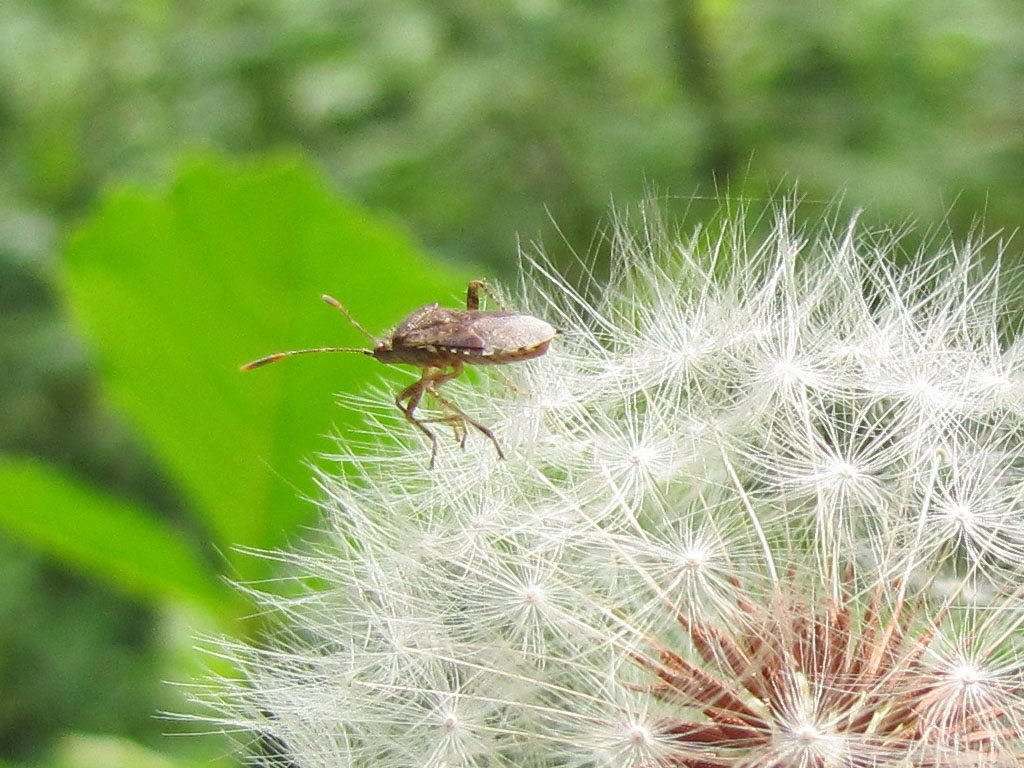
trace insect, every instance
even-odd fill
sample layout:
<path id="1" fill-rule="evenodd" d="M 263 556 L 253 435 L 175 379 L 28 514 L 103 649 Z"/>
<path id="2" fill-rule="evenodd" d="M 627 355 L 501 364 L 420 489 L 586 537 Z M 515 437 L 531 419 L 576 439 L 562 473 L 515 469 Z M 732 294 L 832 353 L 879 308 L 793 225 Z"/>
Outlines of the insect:
<path id="1" fill-rule="evenodd" d="M 492 430 L 470 416 L 437 391 L 443 384 L 460 376 L 466 365 L 498 365 L 536 358 L 546 353 L 552 340 L 560 332 L 545 321 L 533 316 L 506 310 L 494 311 L 479 310 L 481 290 L 500 306 L 500 302 L 482 280 L 468 283 L 466 309 L 445 308 L 434 302 L 413 311 L 388 335 L 377 339 L 355 320 L 340 302 L 328 295 L 321 296 L 324 301 L 342 312 L 352 325 L 372 341 L 372 349 L 327 347 L 279 352 L 242 365 L 242 370 L 250 370 L 293 355 L 326 352 L 353 352 L 368 355 L 385 364 L 406 364 L 422 367 L 421 378 L 397 394 L 395 403 L 406 419 L 430 439 L 432 447 L 429 469 L 433 469 L 438 451 L 437 436 L 426 424 L 443 423 L 452 426 L 456 438 L 464 448 L 467 435 L 466 423 L 475 428 L 492 442 L 500 459 L 506 458 Z M 419 418 L 414 414 L 424 394 L 429 394 L 440 405 L 443 415 L 435 418 Z"/>

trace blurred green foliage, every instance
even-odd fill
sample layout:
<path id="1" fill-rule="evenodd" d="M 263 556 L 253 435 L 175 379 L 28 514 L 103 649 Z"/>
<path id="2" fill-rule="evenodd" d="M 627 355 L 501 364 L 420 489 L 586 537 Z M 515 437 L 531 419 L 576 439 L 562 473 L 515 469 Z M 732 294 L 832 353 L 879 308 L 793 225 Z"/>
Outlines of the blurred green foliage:
<path id="1" fill-rule="evenodd" d="M 456 296 L 467 279 L 426 261 L 407 237 L 355 205 L 332 197 L 317 174 L 302 162 L 278 161 L 238 170 L 210 160 L 193 163 L 163 198 L 125 188 L 107 198 L 98 216 L 79 229 L 66 257 L 66 290 L 78 326 L 95 349 L 101 377 L 112 400 L 137 428 L 150 451 L 175 481 L 189 509 L 198 514 L 204 533 L 239 576 L 250 579 L 266 575 L 252 570 L 259 560 L 236 556 L 230 549 L 237 544 L 280 546 L 313 514 L 306 500 L 317 492 L 303 459 L 334 447 L 325 434 L 333 422 L 341 430 L 359 424 L 357 413 L 335 407 L 332 392 L 354 390 L 353 382 L 390 373 L 358 355 L 309 357 L 242 376 L 238 364 L 280 349 L 340 345 L 363 347 L 368 342 L 340 313 L 318 300 L 322 292 L 338 293 L 366 327 L 382 330 L 427 300 Z"/>
<path id="2" fill-rule="evenodd" d="M 32 546 L 103 580 L 137 599 L 161 601 L 175 600 L 188 601 L 216 616 L 231 613 L 232 601 L 224 585 L 217 582 L 215 573 L 181 534 L 148 511 L 86 486 L 52 467 L 30 459 L 17 459 L 0 456 L 0 527 Z"/>
<path id="3" fill-rule="evenodd" d="M 64 737 L 59 741 L 52 764 L 52 768 L 145 768 L 217 768 L 211 761 L 195 762 L 169 759 L 165 756 L 124 739 L 113 737 L 101 737 L 77 734 Z"/>
<path id="4" fill-rule="evenodd" d="M 501 3 L 474 0 L 437 4 L 400 0 L 240 0 L 125 3 L 114 0 L 7 0 L 0 11 L 0 147 L 7 228 L 36 243 L 112 179 L 164 172 L 174 166 L 182 146 L 201 144 L 246 151 L 284 143 L 303 146 L 362 200 L 396 211 L 430 247 L 502 261 L 517 236 L 531 237 L 546 228 L 545 205 L 576 246 L 586 243 L 610 199 L 633 200 L 650 185 L 677 195 L 712 194 L 713 176 L 737 192 L 761 193 L 783 179 L 798 180 L 808 197 L 830 199 L 839 191 L 888 219 L 939 219 L 958 194 L 970 215 L 986 207 L 994 224 L 1012 223 L 1024 197 L 1020 51 L 1024 45 L 1024 6 L 1011 0 L 811 3 L 788 0 L 708 0 L 702 3 L 529 0 Z"/>
<path id="5" fill-rule="evenodd" d="M 284 159 L 241 166 L 205 158 L 192 161 L 165 194 L 124 187 L 106 198 L 97 214 L 79 229 L 68 249 L 62 283 L 74 316 L 94 354 L 106 394 L 128 421 L 182 503 L 171 517 L 128 501 L 38 459 L 0 457 L 0 525 L 10 535 L 160 612 L 187 605 L 201 616 L 200 626 L 236 634 L 254 631 L 258 623 L 242 617 L 253 609 L 221 580 L 220 573 L 247 581 L 272 577 L 268 560 L 239 554 L 237 547 L 278 548 L 316 517 L 308 498 L 317 495 L 306 460 L 335 446 L 326 433 L 332 426 L 348 431 L 359 422 L 354 412 L 335 408 L 333 392 L 358 390 L 357 381 L 393 373 L 360 356 L 313 357 L 243 375 L 239 363 L 286 346 L 319 346 L 334 338 L 358 347 L 368 343 L 340 314 L 317 299 L 325 288 L 340 294 L 369 328 L 382 328 L 430 298 L 447 299 L 468 277 L 429 263 L 399 230 L 330 193 L 317 173 L 305 163 Z M 146 722 L 161 698 L 155 697 L 134 702 Z M 161 669 L 162 675 L 181 679 L 198 673 L 194 660 L 188 669 Z M 130 736 L 154 735 L 137 723 L 124 723 Z M 183 645 L 190 639 L 169 629 L 162 639 Z M 104 720 L 91 718 L 84 724 L 99 729 Z M 92 684 L 108 684 L 103 673 Z M 105 727 L 118 731 L 116 718 Z M 53 658 L 68 657 L 64 647 Z"/>
<path id="6" fill-rule="evenodd" d="M 362 341 L 315 296 L 335 291 L 372 331 L 382 329 L 421 302 L 455 296 L 466 279 L 418 265 L 411 274 L 373 254 L 374 241 L 412 255 L 407 240 L 372 222 L 366 241 L 341 235 L 366 217 L 352 205 L 332 203 L 310 170 L 280 162 L 246 171 L 196 163 L 163 194 L 115 191 L 61 259 L 67 232 L 99 204 L 100 190 L 130 180 L 161 189 L 196 148 L 247 154 L 298 147 L 361 202 L 389 212 L 435 255 L 489 265 L 472 276 L 507 274 L 517 241 L 542 235 L 555 258 L 587 247 L 611 200 L 627 204 L 654 188 L 697 215 L 717 187 L 758 198 L 797 180 L 806 198 L 864 208 L 877 220 L 945 220 L 960 233 L 982 212 L 988 230 L 1017 227 L 1024 197 L 1024 6 L 1013 0 L 810 3 L 796 0 L 656 0 L 652 2 L 539 0 L 428 2 L 413 0 L 179 0 L 4 0 L 0 11 L 0 450 L 19 455 L 20 483 L 46 482 L 58 464 L 67 485 L 49 490 L 77 498 L 82 511 L 106 498 L 133 521 L 122 532 L 157 545 L 163 535 L 181 534 L 181 562 L 204 562 L 191 591 L 220 571 L 255 576 L 230 547 L 239 541 L 281 543 L 308 511 L 297 498 L 314 490 L 297 460 L 329 445 L 316 437 L 346 419 L 330 395 L 366 378 L 366 360 L 312 359 L 239 376 L 235 364 L 278 348 Z M 142 696 L 167 669 L 167 603 L 174 591 L 132 575 L 117 577 L 50 499 L 25 491 L 16 504 L 19 537 L 108 581 L 132 600 L 57 568 L 26 546 L 0 540 L 0 568 L 15 584 L 0 603 L 0 759 L 40 760 L 53 736 L 69 729 L 121 732 L 149 740 L 160 728 L 141 726 Z M 59 306 L 63 289 L 90 343 L 86 348 Z M 102 664 L 105 697 L 67 691 L 86 684 Z M 114 648 L 132 663 L 112 663 Z"/>

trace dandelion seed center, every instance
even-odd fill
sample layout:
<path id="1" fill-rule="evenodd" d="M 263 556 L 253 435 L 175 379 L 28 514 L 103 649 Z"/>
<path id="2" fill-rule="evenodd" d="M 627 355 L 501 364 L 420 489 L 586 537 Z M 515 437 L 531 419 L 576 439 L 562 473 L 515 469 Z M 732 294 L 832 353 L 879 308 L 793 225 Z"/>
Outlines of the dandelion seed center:
<path id="1" fill-rule="evenodd" d="M 657 451 L 648 447 L 639 447 L 632 452 L 628 457 L 628 461 L 635 466 L 648 464 L 657 459 L 658 457 Z"/>
<path id="2" fill-rule="evenodd" d="M 940 401 L 942 393 L 940 389 L 926 380 L 918 379 L 911 382 L 908 388 L 909 393 L 913 396 L 926 401 Z"/>
<path id="3" fill-rule="evenodd" d="M 973 516 L 969 506 L 962 503 L 950 504 L 947 510 L 947 514 L 951 520 L 957 523 L 962 524 L 969 522 Z"/>
<path id="4" fill-rule="evenodd" d="M 857 477 L 860 473 L 858 468 L 854 465 L 846 461 L 838 460 L 832 464 L 832 473 L 842 480 L 851 480 Z"/>
<path id="5" fill-rule="evenodd" d="M 683 563 L 686 568 L 691 569 L 697 569 L 708 561 L 708 555 L 706 551 L 694 548 L 683 553 Z"/>
<path id="6" fill-rule="evenodd" d="M 774 377 L 788 383 L 796 383 L 801 381 L 808 373 L 800 366 L 790 361 L 779 361 L 774 365 L 772 370 Z"/>
<path id="7" fill-rule="evenodd" d="M 822 736 L 816 727 L 809 725 L 802 725 L 794 732 L 797 738 L 803 745 L 810 745 L 814 743 Z"/>
<path id="8" fill-rule="evenodd" d="M 637 747 L 641 747 L 648 743 L 649 739 L 649 735 L 646 728 L 639 726 L 632 726 L 629 731 L 629 740 L 632 746 Z"/>
<path id="9" fill-rule="evenodd" d="M 684 362 L 691 362 L 699 357 L 700 353 L 699 347 L 694 344 L 689 340 L 680 342 L 677 348 L 676 353 L 677 358 Z"/>
<path id="10" fill-rule="evenodd" d="M 974 666 L 969 664 L 965 664 L 960 666 L 955 670 L 953 675 L 961 684 L 964 688 L 968 688 L 977 684 L 981 681 L 982 677 L 980 670 Z"/>

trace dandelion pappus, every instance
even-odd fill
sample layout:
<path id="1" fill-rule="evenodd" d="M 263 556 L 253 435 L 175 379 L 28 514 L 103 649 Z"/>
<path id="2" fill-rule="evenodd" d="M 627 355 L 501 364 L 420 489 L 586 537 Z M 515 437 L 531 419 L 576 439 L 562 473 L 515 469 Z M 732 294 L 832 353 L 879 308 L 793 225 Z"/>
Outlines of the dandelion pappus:
<path id="1" fill-rule="evenodd" d="M 536 317 L 503 309 L 496 311 L 479 309 L 481 289 L 501 307 L 500 303 L 483 281 L 472 281 L 468 284 L 466 309 L 445 308 L 436 303 L 427 304 L 408 315 L 390 334 L 378 339 L 357 322 L 342 304 L 331 296 L 323 295 L 322 299 L 342 312 L 350 323 L 373 342 L 372 349 L 329 347 L 295 350 L 276 353 L 242 365 L 241 370 L 250 370 L 294 355 L 325 352 L 352 352 L 368 355 L 385 364 L 406 364 L 422 367 L 421 377 L 397 395 L 394 402 L 405 417 L 431 440 L 432 448 L 429 469 L 433 469 L 437 454 L 437 437 L 426 425 L 432 423 L 450 424 L 463 447 L 467 436 L 466 424 L 474 427 L 491 441 L 501 459 L 506 458 L 493 432 L 470 416 L 438 392 L 441 385 L 460 376 L 466 365 L 500 365 L 535 358 L 545 354 L 553 338 L 560 332 L 545 321 Z M 424 394 L 429 394 L 440 405 L 444 415 L 436 418 L 418 418 L 414 414 Z"/>

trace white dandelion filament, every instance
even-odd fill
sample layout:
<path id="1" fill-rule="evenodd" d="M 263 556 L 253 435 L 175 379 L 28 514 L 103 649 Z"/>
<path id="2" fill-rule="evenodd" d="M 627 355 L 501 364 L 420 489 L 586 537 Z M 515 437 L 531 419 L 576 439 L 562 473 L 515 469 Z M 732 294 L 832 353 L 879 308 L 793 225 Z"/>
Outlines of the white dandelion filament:
<path id="1" fill-rule="evenodd" d="M 441 446 L 434 471 L 424 471 L 421 446 L 388 412 L 386 392 L 371 427 L 402 435 L 399 447 L 342 451 L 356 473 L 321 476 L 328 530 L 314 551 L 281 555 L 312 588 L 296 598 L 256 593 L 281 616 L 282 636 L 267 649 L 230 644 L 225 650 L 246 675 L 235 683 L 213 682 L 205 695 L 224 727 L 256 733 L 255 752 L 291 766 L 713 768 L 913 768 L 1021 766 L 1024 751 L 1024 343 L 1005 338 L 1010 309 L 999 273 L 980 268 L 981 242 L 919 254 L 905 267 L 892 266 L 896 242 L 846 227 L 837 238 L 798 233 L 792 211 L 782 210 L 771 235 L 757 244 L 738 220 L 725 222 L 717 235 L 671 236 L 647 214 L 639 231 L 619 226 L 613 240 L 617 269 L 609 285 L 572 290 L 541 260 L 526 266 L 525 292 L 514 304 L 564 330 L 545 358 L 519 368 L 517 392 L 498 381 L 451 382 L 461 408 L 493 427 L 509 458 L 500 462 L 483 440 Z"/>

